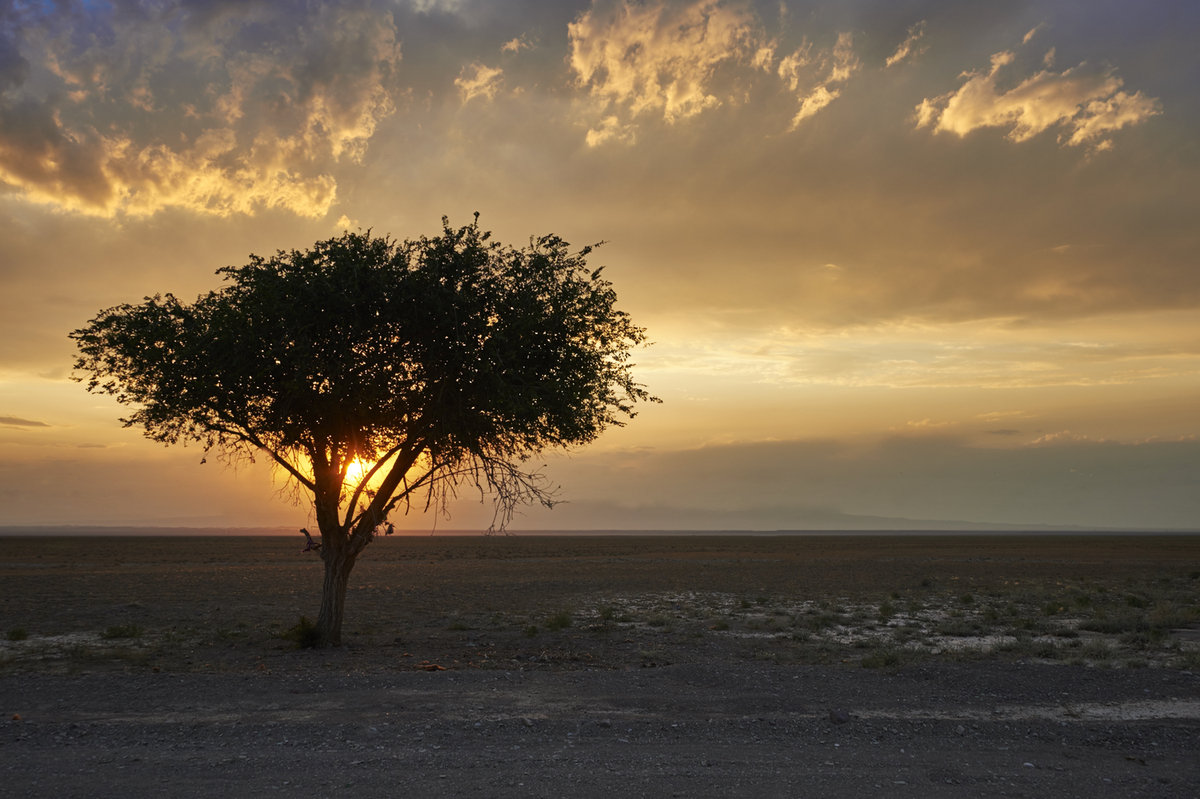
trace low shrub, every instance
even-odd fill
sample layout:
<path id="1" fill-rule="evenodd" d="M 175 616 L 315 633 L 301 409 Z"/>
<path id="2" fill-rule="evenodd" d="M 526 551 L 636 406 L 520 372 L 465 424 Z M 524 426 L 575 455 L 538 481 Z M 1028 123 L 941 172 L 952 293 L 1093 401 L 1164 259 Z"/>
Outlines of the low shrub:
<path id="1" fill-rule="evenodd" d="M 301 649 L 315 648 L 318 644 L 319 640 L 316 624 L 304 616 L 301 616 L 296 625 L 283 633 L 281 637 L 294 643 Z"/>
<path id="2" fill-rule="evenodd" d="M 554 614 L 545 620 L 545 625 L 548 630 L 557 631 L 571 627 L 573 623 L 573 619 L 570 613 L 564 611 Z"/>

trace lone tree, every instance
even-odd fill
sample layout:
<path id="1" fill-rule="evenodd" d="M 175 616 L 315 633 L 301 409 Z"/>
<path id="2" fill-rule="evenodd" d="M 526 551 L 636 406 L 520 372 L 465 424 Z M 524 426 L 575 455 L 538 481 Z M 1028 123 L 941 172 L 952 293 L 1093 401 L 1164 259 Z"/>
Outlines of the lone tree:
<path id="1" fill-rule="evenodd" d="M 655 401 L 631 376 L 630 352 L 645 341 L 644 331 L 617 309 L 611 284 L 585 265 L 590 246 L 574 253 L 557 235 L 542 236 L 520 250 L 494 242 L 478 227 L 478 213 L 473 224 L 453 230 L 443 217 L 441 236 L 399 242 L 365 233 L 346 233 L 302 251 L 280 252 L 269 259 L 251 255 L 248 265 L 218 270 L 227 283 L 187 304 L 169 294 L 107 309 L 69 336 L 77 342 L 76 379 L 134 409 L 122 422 L 165 444 L 194 441 L 231 459 L 265 452 L 313 500 L 325 577 L 315 639 L 320 647 L 340 644 L 347 580 L 358 557 L 396 510 L 407 511 L 414 500 L 440 512 L 463 485 L 493 495 L 496 511 L 492 529 L 502 529 L 520 503 L 553 504 L 553 493 L 540 475 L 524 468 L 528 458 L 539 451 L 591 442 L 609 425 L 622 425 L 639 401 Z"/>

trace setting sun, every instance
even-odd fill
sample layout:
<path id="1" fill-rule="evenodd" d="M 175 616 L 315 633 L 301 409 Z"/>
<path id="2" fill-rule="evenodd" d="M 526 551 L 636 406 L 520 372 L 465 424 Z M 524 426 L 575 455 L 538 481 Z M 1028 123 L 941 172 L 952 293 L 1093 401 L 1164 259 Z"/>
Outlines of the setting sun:
<path id="1" fill-rule="evenodd" d="M 372 462 L 357 458 L 351 462 L 346 471 L 345 484 L 349 487 L 353 488 L 358 486 L 367 476 L 375 464 Z M 379 479 L 378 472 L 373 479 Z"/>

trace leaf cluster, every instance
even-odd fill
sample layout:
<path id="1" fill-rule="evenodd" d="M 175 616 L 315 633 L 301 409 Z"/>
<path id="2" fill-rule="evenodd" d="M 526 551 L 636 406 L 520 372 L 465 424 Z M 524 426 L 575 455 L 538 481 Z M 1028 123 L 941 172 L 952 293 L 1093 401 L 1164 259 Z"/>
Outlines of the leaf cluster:
<path id="1" fill-rule="evenodd" d="M 429 481 L 463 474 L 464 465 L 512 464 L 541 449 L 582 444 L 634 415 L 634 403 L 653 399 L 631 375 L 630 351 L 645 342 L 645 332 L 618 309 L 612 285 L 585 263 L 591 247 L 575 252 L 558 236 L 542 236 L 520 249 L 498 244 L 481 228 L 475 223 L 454 230 L 444 217 L 442 235 L 399 242 L 359 231 L 317 243 L 309 250 L 280 251 L 270 258 L 251 256 L 247 265 L 220 269 L 225 284 L 187 304 L 169 293 L 110 308 L 70 335 L 77 345 L 76 376 L 93 392 L 108 394 L 134 410 L 122 422 L 142 428 L 148 437 L 169 444 L 188 440 L 229 451 L 266 451 L 304 485 L 319 494 L 321 470 L 343 476 L 351 459 L 382 462 L 392 455 L 405 471 L 421 458 L 433 472 Z"/>

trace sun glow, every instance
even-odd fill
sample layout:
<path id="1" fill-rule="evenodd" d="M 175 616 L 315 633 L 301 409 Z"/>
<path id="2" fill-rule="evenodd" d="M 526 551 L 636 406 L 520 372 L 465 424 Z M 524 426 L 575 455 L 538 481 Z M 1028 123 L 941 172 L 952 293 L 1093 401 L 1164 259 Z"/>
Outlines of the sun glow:
<path id="1" fill-rule="evenodd" d="M 344 484 L 350 487 L 356 487 L 362 483 L 375 465 L 373 461 L 356 458 L 347 467 L 344 480 Z M 378 478 L 378 472 L 375 477 Z"/>

